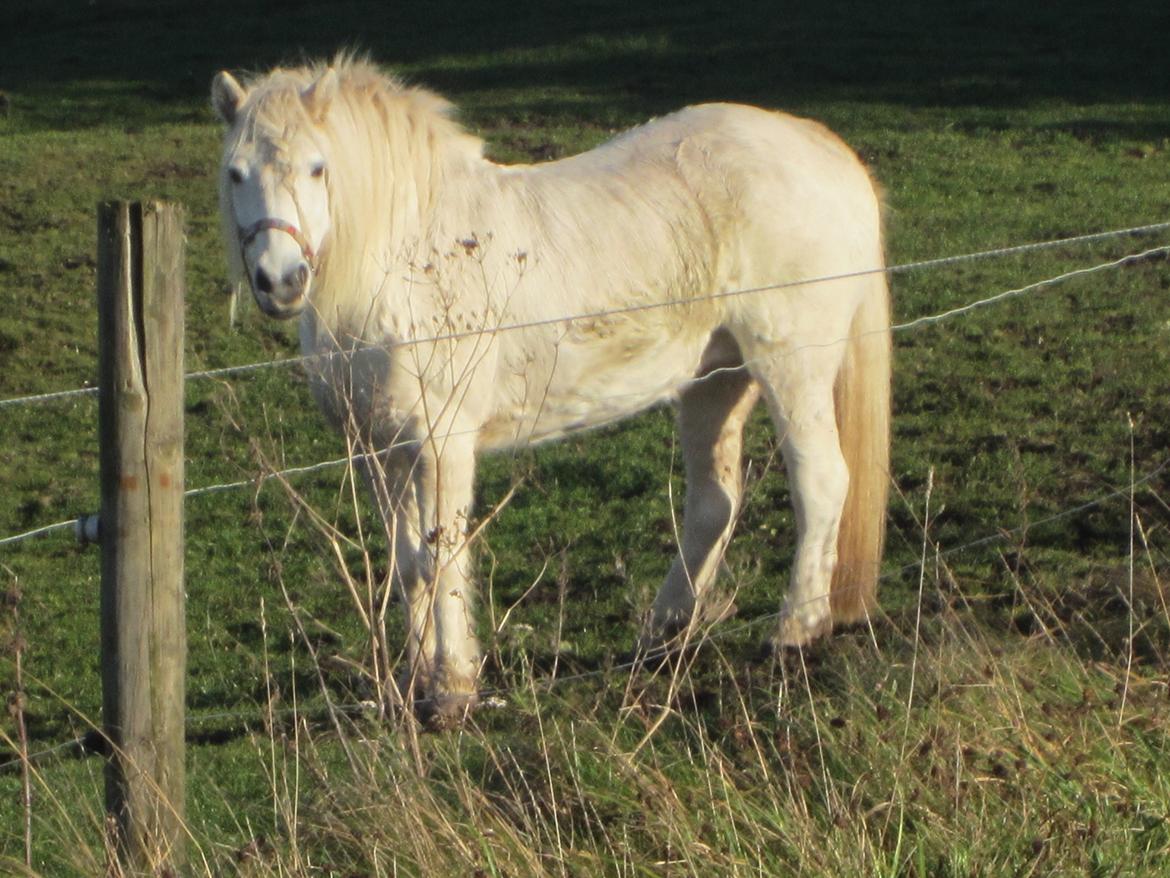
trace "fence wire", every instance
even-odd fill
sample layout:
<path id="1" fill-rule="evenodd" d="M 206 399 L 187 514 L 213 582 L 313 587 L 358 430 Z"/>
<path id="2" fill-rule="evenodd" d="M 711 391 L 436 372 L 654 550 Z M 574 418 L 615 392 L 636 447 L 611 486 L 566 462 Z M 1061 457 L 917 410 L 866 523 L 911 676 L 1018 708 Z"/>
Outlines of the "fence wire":
<path id="1" fill-rule="evenodd" d="M 1064 520 L 1119 499 L 1132 499 L 1133 495 L 1170 467 L 1170 457 L 1157 466 L 1123 486 L 1115 488 L 1092 499 L 1015 528 L 997 531 L 963 544 L 945 549 L 937 546 L 927 561 L 915 561 L 879 576 L 881 582 L 896 580 L 938 559 L 945 559 L 987 545 L 1007 541 L 1023 533 Z M 228 710 L 189 714 L 186 719 L 188 735 L 200 726 L 213 723 L 234 722 L 263 724 L 277 717 L 295 717 L 325 711 L 336 714 L 359 715 L 376 715 L 378 706 L 374 701 L 366 700 L 346 703 L 331 702 L 321 707 L 254 708 L 247 710 Z M 548 692 L 560 686 L 633 671 L 646 663 L 648 656 L 637 656 L 604 667 L 570 674 L 557 674 L 511 686 L 485 688 L 476 692 L 481 704 L 491 707 L 505 705 L 506 699 L 522 692 Z M 67 749 L 77 755 L 102 752 L 96 727 L 91 732 L 23 755 L 16 755 L 0 764 L 0 773 L 19 767 L 22 763 L 36 764 Z M 728 640 L 744 634 L 761 625 L 778 620 L 782 612 L 778 611 L 704 632 L 694 645 Z M 416 699 L 414 707 L 425 706 L 427 699 Z"/>
<path id="2" fill-rule="evenodd" d="M 397 342 L 399 348 L 459 340 L 465 338 L 563 324 L 744 296 L 881 274 L 893 275 L 923 270 L 944 268 L 971 262 L 1026 254 L 1064 247 L 1077 246 L 1129 237 L 1148 236 L 1170 230 L 1170 221 L 1156 223 L 966 253 L 856 271 L 655 302 L 462 331 Z M 229 377 L 253 372 L 314 362 L 334 354 L 292 357 L 191 372 L 184 377 L 189 381 Z M 0 409 L 94 395 L 99 391 L 95 386 L 0 399 Z M 1170 250 L 1169 245 L 1130 255 L 1101 266 L 1070 273 L 1070 277 L 1134 261 Z M 986 300 L 964 307 L 969 310 L 992 302 Z M 1004 292 L 1001 297 L 1016 295 L 1028 289 Z M 932 318 L 932 322 L 951 316 L 950 311 Z M 1049 283 L 1068 278 L 1062 276 Z"/>
<path id="3" fill-rule="evenodd" d="M 878 273 L 897 273 L 956 264 L 998 256 L 1023 254 L 1062 245 L 1080 244 L 1170 230 L 1170 222 L 1117 230 L 910 263 L 869 271 L 823 277 L 682 300 L 688 302 L 719 297 L 757 293 Z M 1077 269 L 1004 291 L 934 314 L 891 325 L 890 332 L 902 332 L 934 324 L 1080 277 L 1137 263 L 1151 258 L 1170 254 L 1168 243 L 1091 266 Z M 356 455 L 259 474 L 252 478 L 191 489 L 185 492 L 184 497 L 195 497 L 257 487 L 271 480 L 300 476 L 359 462 L 369 455 Z M 82 517 L 47 525 L 0 539 L 0 548 L 18 544 L 30 539 L 70 530 L 74 531 L 79 541 L 84 542 L 86 520 L 94 516 Z M 318 357 L 308 356 L 191 373 L 185 377 L 189 380 L 228 376 L 265 369 L 308 362 Z M 490 332 L 596 318 L 600 316 L 682 304 L 678 300 L 541 321 L 503 325 Z M 97 391 L 95 387 L 78 390 L 0 401 L 0 405 L 41 401 Z M 418 344 L 484 334 L 482 329 L 408 342 Z M 476 431 L 464 430 L 444 434 L 443 439 Z M 399 446 L 392 444 L 378 453 L 392 450 Z M 846 339 L 836 339 L 825 344 L 838 343 Z"/>

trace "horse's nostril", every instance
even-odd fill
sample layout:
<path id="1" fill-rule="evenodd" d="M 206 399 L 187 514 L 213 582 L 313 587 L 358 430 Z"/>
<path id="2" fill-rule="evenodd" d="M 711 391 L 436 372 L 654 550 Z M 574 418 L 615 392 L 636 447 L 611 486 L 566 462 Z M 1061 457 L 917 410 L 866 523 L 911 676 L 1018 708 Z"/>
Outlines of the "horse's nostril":
<path id="1" fill-rule="evenodd" d="M 309 283 L 310 270 L 307 264 L 303 263 L 296 269 L 294 276 L 294 284 L 298 290 L 304 291 Z"/>
<path id="2" fill-rule="evenodd" d="M 257 269 L 255 279 L 255 286 L 258 291 L 269 295 L 273 290 L 273 285 L 271 277 L 262 269 Z"/>

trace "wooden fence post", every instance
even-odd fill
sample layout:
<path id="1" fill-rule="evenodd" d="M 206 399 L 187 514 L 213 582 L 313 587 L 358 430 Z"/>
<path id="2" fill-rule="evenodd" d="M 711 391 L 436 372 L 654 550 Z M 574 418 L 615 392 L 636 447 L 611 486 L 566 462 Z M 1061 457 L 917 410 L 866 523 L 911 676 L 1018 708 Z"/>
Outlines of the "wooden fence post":
<path id="1" fill-rule="evenodd" d="M 186 640 L 183 558 L 184 430 L 184 238 L 182 209 L 174 205 L 118 202 L 99 205 L 98 252 L 99 351 L 101 458 L 101 587 L 103 702 L 103 724 L 110 750 L 106 773 L 106 810 L 119 855 L 132 870 L 159 875 L 174 875 L 182 862 L 185 836 L 185 686 Z"/>

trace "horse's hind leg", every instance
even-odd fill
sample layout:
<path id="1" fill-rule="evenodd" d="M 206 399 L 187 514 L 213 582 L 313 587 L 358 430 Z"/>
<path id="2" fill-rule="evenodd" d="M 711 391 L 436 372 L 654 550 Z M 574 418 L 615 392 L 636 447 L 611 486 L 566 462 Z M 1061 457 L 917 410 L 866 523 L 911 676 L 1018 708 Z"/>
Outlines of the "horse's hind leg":
<path id="1" fill-rule="evenodd" d="M 797 525 L 797 543 L 790 588 L 783 606 L 779 628 L 773 638 L 773 646 L 800 646 L 831 630 L 830 588 L 837 557 L 838 534 L 849 482 L 848 470 L 840 448 L 836 419 L 833 387 L 840 360 L 839 346 L 810 346 L 799 350 L 782 361 L 758 362 L 752 367 L 764 388 L 764 394 L 781 442 Z"/>
<path id="2" fill-rule="evenodd" d="M 686 491 L 682 538 L 679 552 L 654 602 L 649 628 L 642 640 L 645 647 L 655 646 L 686 630 L 703 618 L 703 597 L 715 578 L 734 524 L 742 487 L 741 456 L 743 427 L 760 393 L 757 385 L 744 367 L 715 369 L 693 383 L 681 394 L 678 420 L 685 466 Z"/>

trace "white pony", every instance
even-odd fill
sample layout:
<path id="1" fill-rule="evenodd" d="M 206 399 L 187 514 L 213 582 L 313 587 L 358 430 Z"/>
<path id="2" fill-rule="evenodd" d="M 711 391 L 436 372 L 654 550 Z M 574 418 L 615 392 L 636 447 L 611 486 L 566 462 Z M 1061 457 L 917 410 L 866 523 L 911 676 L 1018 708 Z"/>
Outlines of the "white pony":
<path id="1" fill-rule="evenodd" d="M 801 645 L 872 608 L 882 546 L 888 475 L 890 353 L 889 304 L 883 266 L 879 197 L 857 155 L 818 123 L 744 106 L 717 104 L 688 107 L 572 158 L 536 165 L 500 166 L 484 158 L 481 141 L 461 130 L 442 98 L 388 78 L 368 63 L 341 56 L 328 65 L 273 71 L 244 87 L 225 71 L 213 80 L 212 102 L 227 126 L 219 189 L 229 257 L 265 313 L 281 319 L 299 315 L 303 352 L 311 356 L 314 392 L 330 421 L 376 453 L 365 467 L 390 541 L 390 566 L 407 615 L 409 676 L 441 714 L 455 715 L 473 702 L 482 657 L 475 633 L 468 541 L 476 453 L 552 439 L 677 399 L 687 488 L 682 543 L 646 623 L 643 646 L 693 634 L 729 538 L 741 496 L 741 433 L 761 392 L 780 436 L 797 519 L 797 554 L 774 645 Z"/>

